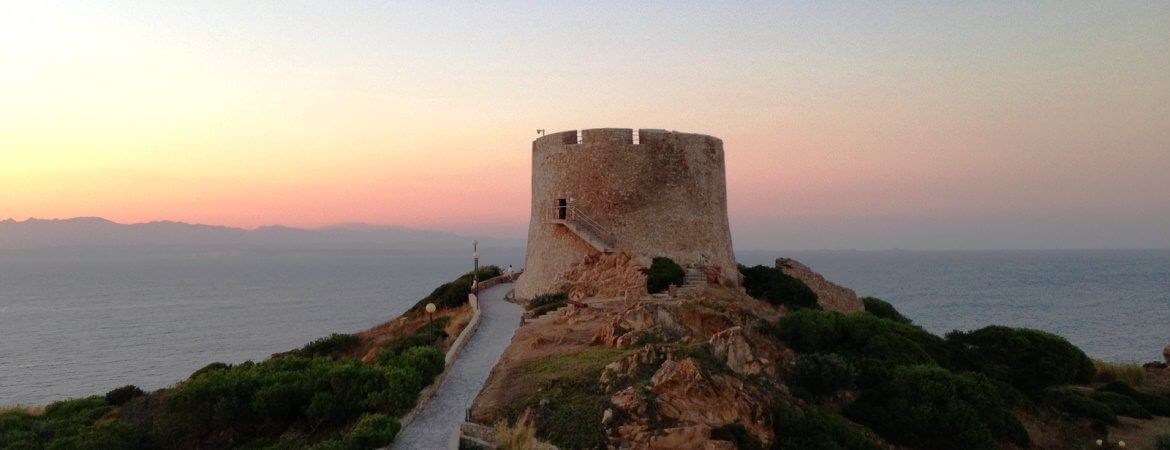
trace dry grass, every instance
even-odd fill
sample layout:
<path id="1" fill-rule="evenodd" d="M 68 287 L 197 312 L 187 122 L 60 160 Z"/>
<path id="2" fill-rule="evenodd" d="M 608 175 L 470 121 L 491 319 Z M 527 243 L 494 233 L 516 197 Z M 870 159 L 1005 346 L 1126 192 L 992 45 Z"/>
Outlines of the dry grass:
<path id="1" fill-rule="evenodd" d="M 1146 371 L 1140 364 L 1134 363 L 1112 363 L 1094 359 L 1093 363 L 1097 371 L 1097 381 L 1107 382 L 1116 380 L 1125 382 L 1131 386 L 1137 387 L 1142 385 L 1145 381 Z"/>
<path id="2" fill-rule="evenodd" d="M 506 421 L 502 420 L 497 423 L 495 429 L 495 435 L 497 448 L 501 450 L 545 450 L 554 448 L 546 444 L 540 443 L 535 436 L 536 430 L 528 411 L 526 411 L 517 421 L 515 425 L 509 426 Z"/>
<path id="3" fill-rule="evenodd" d="M 14 405 L 12 406 L 0 406 L 0 414 L 12 412 L 20 412 L 36 416 L 41 416 L 44 412 L 44 407 L 28 407 L 20 405 Z"/>

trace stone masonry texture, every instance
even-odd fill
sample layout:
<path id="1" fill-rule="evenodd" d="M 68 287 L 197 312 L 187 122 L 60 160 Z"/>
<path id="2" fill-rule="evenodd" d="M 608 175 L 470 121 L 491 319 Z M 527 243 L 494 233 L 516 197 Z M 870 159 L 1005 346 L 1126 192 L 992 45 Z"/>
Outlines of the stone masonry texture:
<path id="1" fill-rule="evenodd" d="M 553 291 L 564 282 L 562 277 L 574 264 L 600 252 L 565 226 L 548 222 L 554 216 L 558 199 L 566 199 L 570 205 L 599 224 L 609 237 L 614 250 L 627 253 L 641 262 L 659 256 L 669 257 L 684 266 L 707 266 L 719 271 L 721 277 L 735 281 L 737 273 L 728 224 L 725 171 L 722 140 L 711 136 L 652 129 L 638 129 L 639 144 L 633 144 L 633 130 L 609 128 L 566 131 L 542 136 L 532 143 L 532 202 L 525 271 L 517 282 L 516 297 L 528 298 Z"/>

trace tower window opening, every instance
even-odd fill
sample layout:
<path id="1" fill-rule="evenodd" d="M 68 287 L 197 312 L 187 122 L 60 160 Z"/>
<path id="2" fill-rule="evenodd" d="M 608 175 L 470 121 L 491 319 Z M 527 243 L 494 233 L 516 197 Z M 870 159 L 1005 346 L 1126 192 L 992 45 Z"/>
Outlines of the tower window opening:
<path id="1" fill-rule="evenodd" d="M 559 198 L 556 202 L 556 218 L 559 220 L 567 220 L 567 208 L 568 204 L 567 199 L 563 198 Z"/>

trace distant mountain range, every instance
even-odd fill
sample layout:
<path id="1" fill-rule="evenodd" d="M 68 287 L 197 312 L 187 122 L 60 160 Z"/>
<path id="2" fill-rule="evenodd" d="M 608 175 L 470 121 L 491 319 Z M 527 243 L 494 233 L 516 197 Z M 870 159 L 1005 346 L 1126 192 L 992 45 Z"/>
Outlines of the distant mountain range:
<path id="1" fill-rule="evenodd" d="M 349 224 L 313 229 L 272 226 L 261 227 L 254 230 L 168 221 L 128 224 L 121 224 L 99 217 L 80 217 L 68 219 L 30 219 L 23 221 L 9 219 L 0 221 L 0 249 L 20 249 L 86 247 L 142 247 L 237 246 L 275 248 L 395 248 L 410 249 L 456 247 L 468 246 L 473 238 L 448 232 L 422 230 L 400 227 L 363 224 Z M 523 240 L 479 237 L 482 246 L 524 246 Z"/>

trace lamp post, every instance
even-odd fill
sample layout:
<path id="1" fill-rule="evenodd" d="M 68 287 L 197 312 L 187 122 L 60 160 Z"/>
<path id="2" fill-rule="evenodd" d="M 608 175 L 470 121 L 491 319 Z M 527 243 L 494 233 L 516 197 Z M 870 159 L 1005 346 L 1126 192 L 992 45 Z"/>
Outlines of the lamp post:
<path id="1" fill-rule="evenodd" d="M 433 313 L 434 313 L 436 309 L 436 305 L 433 303 L 428 303 L 425 307 L 425 309 L 428 314 L 428 322 L 433 322 Z"/>
<path id="2" fill-rule="evenodd" d="M 478 288 L 479 290 L 478 281 L 478 277 L 479 255 L 477 248 L 478 244 L 478 240 L 473 240 L 473 257 L 474 261 L 473 278 L 473 292 L 478 298 Z"/>

